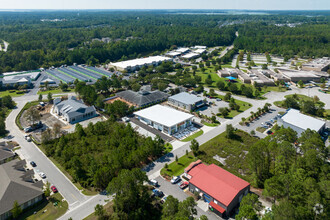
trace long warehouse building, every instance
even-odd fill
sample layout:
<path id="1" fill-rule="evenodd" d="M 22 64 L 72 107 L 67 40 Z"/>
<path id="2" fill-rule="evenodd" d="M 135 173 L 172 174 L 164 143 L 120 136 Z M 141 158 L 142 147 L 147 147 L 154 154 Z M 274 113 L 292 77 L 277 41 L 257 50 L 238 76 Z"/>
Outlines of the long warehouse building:
<path id="1" fill-rule="evenodd" d="M 109 67 L 113 67 L 119 71 L 124 71 L 131 72 L 137 70 L 142 67 L 145 66 L 151 66 L 149 65 L 157 66 L 160 64 L 165 61 L 172 61 L 172 58 L 161 56 L 149 56 L 151 57 L 142 58 L 131 60 L 124 61 L 120 62 L 112 63 L 109 64 Z"/>

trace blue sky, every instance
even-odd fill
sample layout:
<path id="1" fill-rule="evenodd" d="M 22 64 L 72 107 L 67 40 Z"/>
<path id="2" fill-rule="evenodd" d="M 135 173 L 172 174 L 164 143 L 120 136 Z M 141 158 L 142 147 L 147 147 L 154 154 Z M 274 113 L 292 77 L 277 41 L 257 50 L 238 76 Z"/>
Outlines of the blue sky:
<path id="1" fill-rule="evenodd" d="M 264 10 L 330 10 L 330 0 L 0 0 L 0 9 L 241 9 Z"/>

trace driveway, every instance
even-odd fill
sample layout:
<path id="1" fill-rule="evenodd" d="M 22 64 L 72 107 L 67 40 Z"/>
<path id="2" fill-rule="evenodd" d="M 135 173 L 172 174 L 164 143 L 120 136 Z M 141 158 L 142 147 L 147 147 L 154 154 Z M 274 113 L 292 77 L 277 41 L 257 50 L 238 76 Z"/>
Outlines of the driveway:
<path id="1" fill-rule="evenodd" d="M 178 184 L 172 184 L 161 177 L 157 177 L 156 179 L 158 182 L 160 186 L 159 187 L 160 190 L 164 192 L 165 196 L 171 195 L 176 198 L 180 201 L 182 201 L 189 197 L 189 195 L 179 188 Z M 196 206 L 197 212 L 197 217 L 200 217 L 201 215 L 205 215 L 207 216 L 209 220 L 216 220 L 223 219 L 209 211 L 203 211 L 205 210 L 205 206 L 206 204 L 200 200 L 197 202 L 203 204 Z M 203 209 L 202 210 L 199 206 L 203 207 Z"/>

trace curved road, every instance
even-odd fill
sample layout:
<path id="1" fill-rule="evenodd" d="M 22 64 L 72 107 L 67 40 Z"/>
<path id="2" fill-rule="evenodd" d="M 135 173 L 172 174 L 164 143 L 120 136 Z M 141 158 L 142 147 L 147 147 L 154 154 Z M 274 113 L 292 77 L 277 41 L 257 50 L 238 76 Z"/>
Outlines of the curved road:
<path id="1" fill-rule="evenodd" d="M 42 153 L 36 145 L 31 142 L 27 142 L 24 138 L 24 133 L 16 126 L 15 121 L 18 114 L 25 104 L 29 101 L 37 100 L 38 96 L 32 92 L 28 94 L 20 97 L 15 97 L 14 100 L 17 104 L 17 108 L 10 113 L 6 120 L 6 128 L 10 131 L 9 136 L 21 146 L 21 151 L 24 157 L 28 162 L 32 160 L 37 163 L 37 169 L 45 173 L 47 176 L 46 180 L 57 186 L 58 190 L 69 203 L 69 211 L 58 219 L 65 220 L 71 217 L 74 219 L 82 219 L 94 212 L 94 207 L 98 204 L 106 204 L 105 200 L 109 201 L 112 199 L 104 195 L 88 196 L 83 195 L 61 171 Z M 285 95 L 297 93 L 312 96 L 317 95 L 321 101 L 325 103 L 325 108 L 330 108 L 330 95 L 319 92 L 318 88 L 304 89 L 300 89 L 293 87 L 293 90 L 279 93 L 277 92 L 271 92 L 264 95 L 267 99 L 263 100 L 256 100 L 238 96 L 234 96 L 236 99 L 248 102 L 253 105 L 250 109 L 238 115 L 232 119 L 226 121 L 219 126 L 212 128 L 196 139 L 201 144 L 202 144 L 224 132 L 227 124 L 232 124 L 233 126 L 237 126 L 243 116 L 246 118 L 250 116 L 250 111 L 257 111 L 258 107 L 262 108 L 265 103 L 273 103 L 274 101 L 283 100 Z M 150 164 L 144 168 L 149 178 L 155 178 L 160 175 L 160 171 L 163 167 L 165 163 L 169 163 L 174 161 L 176 154 L 179 158 L 184 155 L 186 150 L 190 151 L 190 142 L 186 143 L 176 141 L 173 151 Z M 221 91 L 219 94 L 223 94 Z"/>

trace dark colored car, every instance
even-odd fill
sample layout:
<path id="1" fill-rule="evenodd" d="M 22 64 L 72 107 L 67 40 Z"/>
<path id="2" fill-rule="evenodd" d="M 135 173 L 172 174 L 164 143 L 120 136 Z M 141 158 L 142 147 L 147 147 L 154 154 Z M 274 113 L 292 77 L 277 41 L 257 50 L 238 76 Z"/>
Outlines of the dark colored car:
<path id="1" fill-rule="evenodd" d="M 30 162 L 30 163 L 32 167 L 36 167 L 37 166 L 35 162 L 33 161 Z"/>
<path id="2" fill-rule="evenodd" d="M 273 134 L 274 133 L 270 130 L 268 130 L 267 133 L 269 135 Z"/>
<path id="3" fill-rule="evenodd" d="M 154 189 L 152 190 L 154 195 L 158 197 L 163 197 L 164 195 L 162 191 L 157 189 Z"/>
<path id="4" fill-rule="evenodd" d="M 57 193 L 58 192 L 57 188 L 53 185 L 52 187 L 51 185 L 51 191 L 52 189 L 53 193 Z"/>

